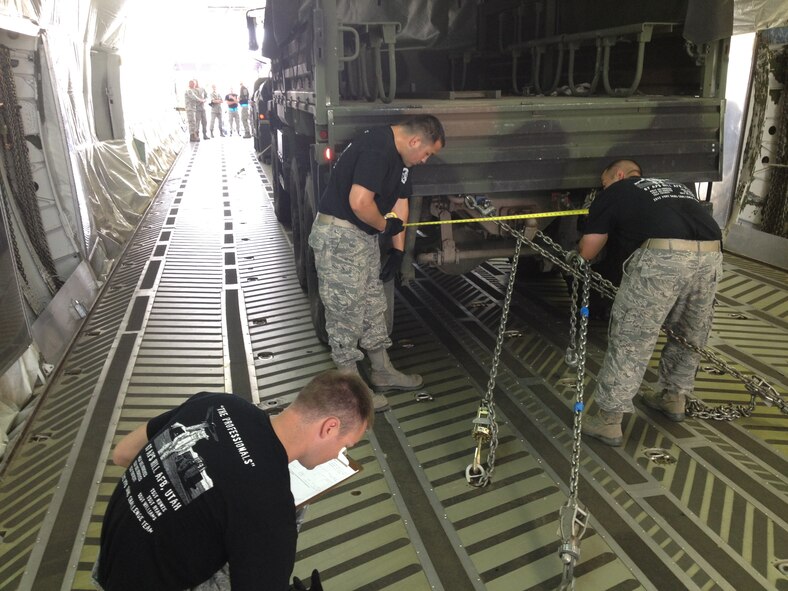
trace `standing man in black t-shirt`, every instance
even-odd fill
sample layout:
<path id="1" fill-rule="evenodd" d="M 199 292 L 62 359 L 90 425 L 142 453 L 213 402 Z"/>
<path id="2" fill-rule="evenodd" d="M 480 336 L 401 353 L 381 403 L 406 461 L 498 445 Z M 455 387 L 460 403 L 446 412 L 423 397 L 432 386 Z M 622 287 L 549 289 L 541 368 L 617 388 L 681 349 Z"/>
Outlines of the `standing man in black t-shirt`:
<path id="1" fill-rule="evenodd" d="M 418 115 L 395 125 L 366 130 L 352 141 L 336 162 L 318 206 L 318 213 L 308 242 L 314 250 L 320 293 L 326 311 L 326 328 L 334 362 L 338 368 L 358 373 L 357 364 L 364 356 L 359 348 L 366 350 L 372 366 L 370 381 L 376 391 L 417 389 L 424 383 L 420 375 L 405 375 L 392 367 L 387 351 L 391 344 L 385 321 L 386 303 L 382 282 L 392 279 L 402 263 L 405 241 L 403 224 L 409 218 L 408 198 L 411 194 L 410 167 L 423 163 L 445 146 L 445 133 L 439 120 L 432 115 Z M 380 234 L 391 237 L 393 246 L 381 270 L 378 238 Z M 376 411 L 386 410 L 388 403 L 384 395 L 377 393 L 373 397 Z"/>
<path id="2" fill-rule="evenodd" d="M 579 248 L 579 255 L 590 261 L 596 256 L 611 236 L 616 236 L 623 249 L 635 249 L 624 265 L 624 275 L 611 312 L 608 346 L 594 396 L 600 412 L 583 420 L 582 432 L 612 446 L 622 445 L 622 413 L 635 411 L 632 401 L 640 386 L 663 324 L 697 347 L 705 347 L 712 324 L 714 296 L 722 273 L 721 233 L 715 221 L 698 200 L 684 185 L 666 179 L 642 178 L 639 165 L 631 160 L 615 161 L 603 171 L 601 179 L 604 190 L 592 203 Z M 700 356 L 669 338 L 661 353 L 658 391 L 642 394 L 643 402 L 676 422 L 684 419 L 686 395 L 692 391 Z"/>
<path id="3" fill-rule="evenodd" d="M 238 396 L 203 392 L 130 432 L 114 447 L 113 463 L 127 467 L 106 508 L 101 534 L 100 553 L 93 575 L 98 588 L 107 591 L 184 591 L 209 581 L 224 590 L 228 571 L 233 591 L 258 590 L 286 591 L 294 564 L 297 536 L 295 503 L 291 492 L 288 464 L 297 459 L 307 470 L 338 456 L 342 449 L 355 445 L 372 424 L 374 413 L 368 388 L 359 377 L 332 370 L 318 375 L 305 386 L 291 405 L 274 417 Z"/>
<path id="4" fill-rule="evenodd" d="M 239 98 L 232 88 L 231 88 L 229 93 L 225 97 L 226 104 L 227 102 L 229 127 L 229 135 L 232 136 L 233 132 L 233 124 L 234 124 L 236 134 L 240 136 L 240 122 L 238 110 L 239 106 Z"/>

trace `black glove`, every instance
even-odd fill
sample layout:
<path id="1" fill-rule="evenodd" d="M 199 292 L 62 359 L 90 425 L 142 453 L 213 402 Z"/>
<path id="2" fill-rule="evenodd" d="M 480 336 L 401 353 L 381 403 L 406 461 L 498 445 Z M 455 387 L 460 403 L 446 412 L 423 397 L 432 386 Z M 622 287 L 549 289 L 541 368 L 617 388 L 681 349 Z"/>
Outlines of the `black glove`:
<path id="1" fill-rule="evenodd" d="M 399 271 L 404 257 L 404 252 L 395 248 L 390 248 L 386 258 L 381 267 L 379 278 L 384 282 L 392 280 Z"/>
<path id="2" fill-rule="evenodd" d="M 309 588 L 306 588 L 301 580 L 297 577 L 293 576 L 293 583 L 287 591 L 323 591 L 322 583 L 321 583 L 318 570 L 314 569 L 311 575 L 311 583 Z"/>
<path id="3" fill-rule="evenodd" d="M 394 236 L 400 233 L 404 230 L 403 221 L 400 219 L 395 217 L 386 218 L 386 226 L 382 234 L 388 236 Z"/>

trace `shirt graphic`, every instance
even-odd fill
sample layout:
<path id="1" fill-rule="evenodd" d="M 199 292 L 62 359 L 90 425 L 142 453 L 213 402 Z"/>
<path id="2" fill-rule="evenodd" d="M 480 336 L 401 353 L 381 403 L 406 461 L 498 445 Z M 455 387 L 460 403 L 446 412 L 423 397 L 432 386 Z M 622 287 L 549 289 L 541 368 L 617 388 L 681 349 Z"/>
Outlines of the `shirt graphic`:
<path id="1" fill-rule="evenodd" d="M 677 198 L 690 199 L 694 201 L 699 200 L 684 185 L 664 179 L 641 178 L 634 183 L 635 186 L 651 194 L 655 202 L 665 198 Z"/>
<path id="2" fill-rule="evenodd" d="M 129 507 L 145 531 L 153 533 L 153 523 L 169 510 L 177 511 L 213 487 L 213 481 L 206 471 L 203 460 L 194 448 L 200 441 L 211 442 L 218 441 L 214 416 L 214 408 L 209 408 L 204 422 L 188 426 L 178 422 L 172 424 L 153 439 L 138 456 L 121 479 Z"/>

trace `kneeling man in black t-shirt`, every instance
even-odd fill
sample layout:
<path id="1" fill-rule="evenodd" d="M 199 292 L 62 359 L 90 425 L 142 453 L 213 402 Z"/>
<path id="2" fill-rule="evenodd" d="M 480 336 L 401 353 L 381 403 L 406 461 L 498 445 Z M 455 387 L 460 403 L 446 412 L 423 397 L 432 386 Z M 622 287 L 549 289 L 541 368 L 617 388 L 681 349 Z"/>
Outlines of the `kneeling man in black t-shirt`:
<path id="1" fill-rule="evenodd" d="M 151 420 L 125 436 L 113 450 L 113 463 L 127 468 L 108 503 L 102 527 L 100 553 L 94 574 L 98 588 L 108 591 L 184 591 L 210 579 L 227 564 L 233 591 L 259 589 L 286 591 L 294 564 L 297 534 L 295 505 L 290 486 L 288 464 L 296 459 L 309 470 L 356 444 L 372 424 L 374 413 L 369 390 L 359 376 L 333 370 L 322 373 L 307 384 L 288 408 L 273 417 L 236 395 L 200 392 L 179 406 Z"/>

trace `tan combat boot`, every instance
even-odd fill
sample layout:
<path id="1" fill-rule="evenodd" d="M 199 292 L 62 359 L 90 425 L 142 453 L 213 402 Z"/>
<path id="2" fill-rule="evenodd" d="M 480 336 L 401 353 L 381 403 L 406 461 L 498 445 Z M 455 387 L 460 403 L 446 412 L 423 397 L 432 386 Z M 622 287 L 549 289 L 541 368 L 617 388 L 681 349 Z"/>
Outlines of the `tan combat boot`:
<path id="1" fill-rule="evenodd" d="M 369 390 L 372 399 L 375 412 L 381 412 L 389 410 L 389 404 L 387 399 L 384 395 L 376 393 L 371 390 Z M 356 363 L 354 362 L 338 365 L 338 370 L 352 373 L 361 377 Z"/>
<path id="2" fill-rule="evenodd" d="M 392 365 L 390 359 L 386 350 L 382 348 L 376 350 L 367 352 L 370 360 L 372 369 L 371 373 L 370 380 L 375 391 L 398 390 L 412 390 L 420 388 L 423 384 L 423 380 L 421 376 L 417 374 L 405 374 L 395 369 Z"/>
<path id="3" fill-rule="evenodd" d="M 597 415 L 584 417 L 582 421 L 582 433 L 595 438 L 610 446 L 618 447 L 622 444 L 623 436 L 621 425 L 623 417 L 623 412 L 609 412 L 600 409 Z"/>
<path id="4" fill-rule="evenodd" d="M 685 418 L 685 398 L 684 394 L 669 392 L 663 389 L 662 392 L 647 392 L 640 394 L 645 405 L 652 409 L 659 411 L 672 421 L 677 422 L 682 422 Z"/>

